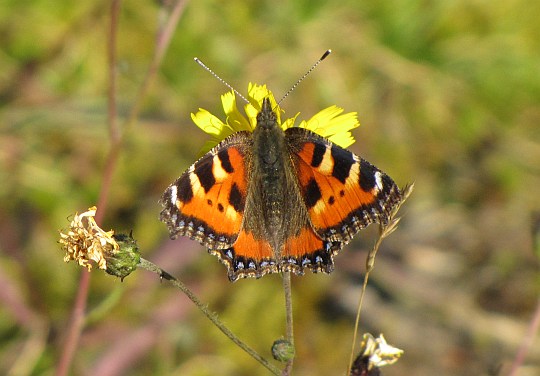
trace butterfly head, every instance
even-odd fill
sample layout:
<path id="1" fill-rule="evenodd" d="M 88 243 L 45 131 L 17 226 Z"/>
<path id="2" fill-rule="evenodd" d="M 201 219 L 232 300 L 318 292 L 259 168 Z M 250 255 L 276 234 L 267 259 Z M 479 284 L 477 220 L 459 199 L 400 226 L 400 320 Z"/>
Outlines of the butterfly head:
<path id="1" fill-rule="evenodd" d="M 263 99 L 260 111 L 257 116 L 257 127 L 268 130 L 272 129 L 278 126 L 277 117 L 276 113 L 273 111 L 269 96 Z"/>

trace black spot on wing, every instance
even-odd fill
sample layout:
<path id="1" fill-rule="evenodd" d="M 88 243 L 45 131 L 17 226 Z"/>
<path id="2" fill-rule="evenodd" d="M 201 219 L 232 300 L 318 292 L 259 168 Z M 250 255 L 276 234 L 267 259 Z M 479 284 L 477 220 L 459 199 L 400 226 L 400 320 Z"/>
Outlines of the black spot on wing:
<path id="1" fill-rule="evenodd" d="M 359 185 L 365 192 L 369 192 L 375 187 L 376 183 L 375 173 L 379 170 L 368 162 L 362 159 L 360 163 Z"/>
<path id="2" fill-rule="evenodd" d="M 349 175 L 352 166 L 355 162 L 354 158 L 352 153 L 348 151 L 337 146 L 333 145 L 331 149 L 331 153 L 334 163 L 332 174 L 333 178 L 334 177 L 344 184 Z"/>
<path id="3" fill-rule="evenodd" d="M 243 212 L 245 204 L 244 198 L 238 187 L 236 183 L 233 183 L 230 193 L 229 198 L 229 202 L 234 208 L 237 212 Z"/>
<path id="4" fill-rule="evenodd" d="M 322 195 L 319 186 L 315 180 L 314 178 L 311 178 L 306 187 L 304 195 L 305 202 L 308 209 L 312 208 L 322 197 Z"/>
<path id="5" fill-rule="evenodd" d="M 227 173 L 231 173 L 235 171 L 231 163 L 229 158 L 229 154 L 227 149 L 223 149 L 225 150 L 220 150 L 217 155 L 221 163 L 222 167 Z"/>
<path id="6" fill-rule="evenodd" d="M 179 179 L 178 180 L 176 184 L 177 190 L 177 197 L 181 202 L 186 203 L 190 202 L 193 197 L 193 193 L 188 173 Z"/>
<path id="7" fill-rule="evenodd" d="M 315 143 L 315 146 L 312 158 L 311 165 L 313 167 L 319 167 L 322 162 L 324 155 L 326 151 L 326 145 L 321 143 Z"/>
<path id="8" fill-rule="evenodd" d="M 216 181 L 212 171 L 213 163 L 213 159 L 210 155 L 206 158 L 203 158 L 196 163 L 194 167 L 194 172 L 198 177 L 200 182 L 206 193 L 213 187 Z"/>

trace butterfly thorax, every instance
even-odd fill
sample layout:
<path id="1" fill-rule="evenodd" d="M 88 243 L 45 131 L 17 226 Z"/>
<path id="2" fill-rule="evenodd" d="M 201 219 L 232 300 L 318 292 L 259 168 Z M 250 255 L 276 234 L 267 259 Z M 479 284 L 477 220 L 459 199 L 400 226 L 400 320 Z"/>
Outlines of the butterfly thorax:
<path id="1" fill-rule="evenodd" d="M 243 227 L 257 238 L 265 239 L 269 242 L 275 252 L 279 252 L 287 239 L 305 224 L 307 213 L 303 208 L 299 192 L 297 179 L 292 173 L 292 163 L 285 134 L 277 122 L 277 118 L 271 107 L 269 100 L 265 98 L 260 112 L 257 117 L 257 125 L 253 134 L 253 153 L 252 158 L 253 168 L 250 195 L 247 200 L 246 210 L 251 210 L 253 215 L 246 215 L 245 218 L 253 218 L 253 222 L 246 222 Z"/>

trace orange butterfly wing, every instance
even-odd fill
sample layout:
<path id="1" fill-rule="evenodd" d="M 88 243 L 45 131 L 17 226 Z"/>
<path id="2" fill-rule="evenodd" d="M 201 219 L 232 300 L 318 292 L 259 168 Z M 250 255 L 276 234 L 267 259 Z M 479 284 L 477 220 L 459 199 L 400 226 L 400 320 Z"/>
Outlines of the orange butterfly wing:
<path id="1" fill-rule="evenodd" d="M 242 224 L 247 188 L 247 174 L 245 160 L 250 139 L 248 132 L 239 132 L 230 136 L 198 160 L 172 184 L 168 187 L 160 200 L 164 207 L 159 218 L 168 225 L 171 236 L 183 235 L 198 241 L 210 249 L 223 249 L 231 246 L 236 240 Z"/>
<path id="2" fill-rule="evenodd" d="M 349 242 L 358 231 L 373 222 L 382 223 L 387 223 L 394 208 L 402 199 L 399 189 L 390 177 L 369 163 L 349 151 L 310 131 L 300 128 L 290 128 L 286 132 L 290 147 L 295 158 L 294 162 L 303 198 L 314 230 L 323 240 Z"/>
<path id="3" fill-rule="evenodd" d="M 271 272 L 277 272 L 277 263 L 269 243 L 261 239 L 255 239 L 253 234 L 242 229 L 248 188 L 248 168 L 250 156 L 249 151 L 251 147 L 251 134 L 246 132 L 238 132 L 227 138 L 197 161 L 172 184 L 168 187 L 161 199 L 163 207 L 160 218 L 166 223 L 173 238 L 179 235 L 187 236 L 205 246 L 211 254 L 215 255 L 227 266 L 229 278 L 232 282 L 240 277 L 258 277 Z"/>

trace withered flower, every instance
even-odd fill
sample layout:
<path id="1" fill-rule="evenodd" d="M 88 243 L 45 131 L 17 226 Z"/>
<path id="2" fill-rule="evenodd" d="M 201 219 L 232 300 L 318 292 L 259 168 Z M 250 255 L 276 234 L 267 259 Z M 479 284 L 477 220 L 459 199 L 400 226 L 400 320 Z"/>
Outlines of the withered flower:
<path id="1" fill-rule="evenodd" d="M 127 235 L 121 234 L 115 235 L 113 230 L 107 232 L 100 228 L 94 219 L 97 209 L 95 206 L 90 208 L 85 212 L 81 214 L 75 213 L 74 217 L 69 228 L 60 232 L 60 238 L 59 242 L 66 253 L 64 257 L 65 262 L 72 260 L 77 261 L 79 265 L 86 267 L 89 272 L 92 268 L 91 260 L 96 263 L 99 269 L 103 269 L 109 274 L 116 276 L 122 279 L 136 269 L 140 260 L 140 256 L 137 244 L 131 235 Z"/>
<path id="2" fill-rule="evenodd" d="M 98 226 L 94 218 L 96 213 L 97 208 L 95 206 L 90 208 L 85 212 L 81 214 L 75 213 L 69 228 L 60 232 L 60 238 L 59 242 L 66 253 L 64 257 L 65 262 L 72 260 L 77 261 L 79 265 L 86 267 L 90 272 L 92 268 L 90 261 L 95 262 L 100 269 L 106 270 L 107 266 L 106 257 L 113 255 L 119 251 L 119 245 L 113 237 L 114 231 L 104 231 Z"/>
<path id="3" fill-rule="evenodd" d="M 377 339 L 369 333 L 365 333 L 362 340 L 360 353 L 353 363 L 350 375 L 380 375 L 379 368 L 386 365 L 390 365 L 396 362 L 400 358 L 404 351 L 391 345 L 389 345 L 381 333 Z"/>

